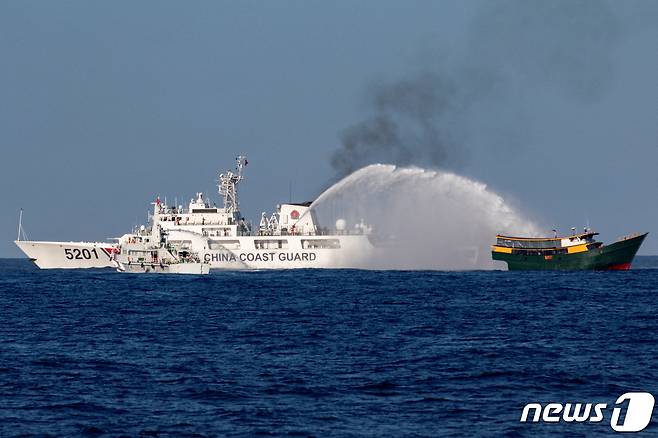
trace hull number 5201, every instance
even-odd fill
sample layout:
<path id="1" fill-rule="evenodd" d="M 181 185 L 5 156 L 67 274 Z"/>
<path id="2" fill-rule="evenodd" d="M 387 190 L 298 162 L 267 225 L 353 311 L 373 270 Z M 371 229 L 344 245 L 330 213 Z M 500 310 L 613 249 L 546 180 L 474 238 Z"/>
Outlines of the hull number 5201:
<path id="1" fill-rule="evenodd" d="M 93 259 L 91 258 L 99 259 L 98 254 L 96 249 L 94 248 L 90 250 L 86 248 L 80 249 L 75 248 L 71 249 L 65 249 L 66 258 L 70 260 L 76 259 L 80 260 L 85 259 Z"/>

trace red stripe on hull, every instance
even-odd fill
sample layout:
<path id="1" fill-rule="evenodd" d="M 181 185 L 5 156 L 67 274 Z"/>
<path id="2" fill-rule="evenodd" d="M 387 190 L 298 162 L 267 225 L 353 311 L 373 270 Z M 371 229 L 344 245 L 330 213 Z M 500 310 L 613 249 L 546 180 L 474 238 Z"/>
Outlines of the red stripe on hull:
<path id="1" fill-rule="evenodd" d="M 625 263 L 609 266 L 611 267 L 606 268 L 606 270 L 630 270 L 631 266 L 631 265 L 630 261 L 629 263 Z"/>

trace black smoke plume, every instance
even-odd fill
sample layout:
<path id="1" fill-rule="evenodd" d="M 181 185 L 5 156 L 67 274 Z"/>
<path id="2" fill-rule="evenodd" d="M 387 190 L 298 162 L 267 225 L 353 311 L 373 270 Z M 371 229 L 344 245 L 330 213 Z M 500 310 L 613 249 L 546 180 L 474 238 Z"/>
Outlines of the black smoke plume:
<path id="1" fill-rule="evenodd" d="M 538 89 L 558 96 L 571 104 L 585 105 L 600 98 L 614 79 L 614 49 L 622 33 L 619 18 L 609 3 L 604 1 L 570 0 L 547 1 L 509 0 L 483 3 L 464 36 L 463 52 L 450 57 L 450 62 L 435 61 L 433 68 L 424 68 L 406 78 L 370 84 L 367 100 L 370 113 L 364 120 L 345 129 L 340 136 L 341 145 L 331 157 L 331 164 L 339 178 L 365 165 L 377 162 L 401 165 L 417 165 L 447 169 L 459 169 L 470 158 L 469 142 L 480 127 L 493 117 L 509 142 L 524 143 L 509 137 L 528 135 L 518 114 L 527 113 L 542 102 L 528 102 L 527 96 L 533 96 Z M 488 147 L 496 147 L 501 136 L 492 135 Z"/>

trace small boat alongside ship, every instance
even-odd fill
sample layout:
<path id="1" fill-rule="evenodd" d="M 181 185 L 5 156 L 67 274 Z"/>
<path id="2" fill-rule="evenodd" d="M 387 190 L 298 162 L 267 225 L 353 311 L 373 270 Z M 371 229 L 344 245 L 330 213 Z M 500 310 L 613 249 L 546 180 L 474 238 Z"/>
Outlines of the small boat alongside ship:
<path id="1" fill-rule="evenodd" d="M 539 238 L 496 235 L 496 244 L 492 246 L 492 259 L 505 262 L 509 270 L 630 270 L 634 258 L 641 245 L 648 233 L 637 233 L 624 237 L 609 245 L 605 245 L 594 238 L 600 233 L 585 229 L 584 233 L 561 237 L 549 237 Z"/>
<path id="2" fill-rule="evenodd" d="M 168 243 L 167 234 L 158 226 L 147 232 L 146 227 L 141 228 L 136 234 L 123 236 L 122 242 L 113 253 L 112 261 L 118 272 L 133 273 L 191 274 L 204 275 L 209 273 L 211 265 L 200 260 L 198 254 L 185 250 L 179 251 L 175 246 Z"/>

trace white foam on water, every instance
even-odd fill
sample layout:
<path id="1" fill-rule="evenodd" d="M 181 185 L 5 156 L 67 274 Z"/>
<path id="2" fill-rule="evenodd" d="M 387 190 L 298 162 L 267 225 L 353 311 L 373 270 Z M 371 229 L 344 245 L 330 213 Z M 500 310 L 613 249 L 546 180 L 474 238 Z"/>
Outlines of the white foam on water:
<path id="1" fill-rule="evenodd" d="M 535 236 L 539 235 L 537 226 L 509 206 L 501 196 L 488 189 L 486 184 L 448 172 L 411 167 L 397 167 L 393 165 L 374 164 L 361 168 L 338 182 L 321 194 L 310 206 L 322 225 L 332 226 L 338 218 L 346 219 L 349 230 L 362 220 L 373 227 L 373 241 L 378 242 L 377 249 L 367 254 L 354 254 L 355 263 L 362 267 L 376 269 L 428 269 L 457 270 L 505 268 L 504 263 L 491 261 L 491 246 L 495 241 L 496 234 Z"/>

